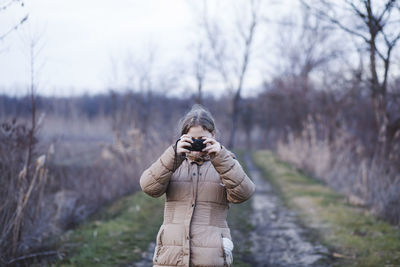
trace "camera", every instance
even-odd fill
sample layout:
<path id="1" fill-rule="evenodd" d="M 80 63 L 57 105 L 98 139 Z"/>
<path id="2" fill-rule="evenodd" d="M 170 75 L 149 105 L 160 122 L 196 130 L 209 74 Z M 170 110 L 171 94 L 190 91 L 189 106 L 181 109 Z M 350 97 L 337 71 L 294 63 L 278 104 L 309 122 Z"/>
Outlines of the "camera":
<path id="1" fill-rule="evenodd" d="M 193 142 L 191 146 L 185 147 L 190 151 L 202 151 L 202 149 L 206 147 L 206 144 L 204 144 L 205 139 L 198 139 L 192 138 Z"/>

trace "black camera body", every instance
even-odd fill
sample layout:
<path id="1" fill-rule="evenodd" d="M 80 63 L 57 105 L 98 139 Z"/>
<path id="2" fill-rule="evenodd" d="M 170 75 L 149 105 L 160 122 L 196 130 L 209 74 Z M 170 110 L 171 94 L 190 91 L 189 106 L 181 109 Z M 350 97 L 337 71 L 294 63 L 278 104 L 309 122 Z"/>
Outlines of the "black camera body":
<path id="1" fill-rule="evenodd" d="M 205 139 L 198 139 L 192 138 L 193 142 L 191 146 L 185 147 L 190 151 L 202 151 L 202 149 L 206 147 L 206 144 L 204 144 Z"/>

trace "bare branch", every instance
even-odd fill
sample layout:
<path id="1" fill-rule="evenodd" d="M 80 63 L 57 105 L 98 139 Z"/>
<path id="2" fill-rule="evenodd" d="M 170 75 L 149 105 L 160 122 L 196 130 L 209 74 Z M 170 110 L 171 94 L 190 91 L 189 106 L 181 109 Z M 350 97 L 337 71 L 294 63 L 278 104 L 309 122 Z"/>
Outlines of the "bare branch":
<path id="1" fill-rule="evenodd" d="M 229 89 L 233 91 L 233 86 L 230 81 L 228 77 L 228 75 L 225 64 L 224 63 L 224 49 L 220 49 L 218 46 L 217 34 L 214 32 L 216 31 L 218 26 L 216 24 L 212 25 L 211 27 L 210 23 L 209 19 L 207 16 L 207 12 L 208 12 L 206 3 L 205 1 L 205 6 L 203 16 L 203 20 L 204 26 L 206 33 L 211 49 L 212 52 L 216 62 L 217 66 L 214 66 L 223 78 L 224 82 Z M 213 29 L 211 28 L 213 26 Z"/>
<path id="2" fill-rule="evenodd" d="M 0 35 L 0 41 L 4 40 L 6 36 L 7 36 L 12 32 L 17 29 L 18 29 L 19 25 L 20 26 L 28 20 L 28 16 L 29 16 L 28 14 L 24 16 L 18 24 L 17 24 L 4 34 L 2 35 Z"/>
<path id="3" fill-rule="evenodd" d="M 0 6 L 0 12 L 5 10 L 9 8 L 9 7 L 15 3 L 21 1 L 19 0 L 9 0 L 11 1 L 7 1 L 9 2 L 2 5 L 4 6 Z M 24 4 L 22 1 L 21 6 L 24 6 Z"/>
<path id="4" fill-rule="evenodd" d="M 347 27 L 343 24 L 337 19 L 336 18 L 331 16 L 321 9 L 317 9 L 311 8 L 311 6 L 303 0 L 300 0 L 301 3 L 307 7 L 310 11 L 314 11 L 315 9 L 314 15 L 321 19 L 326 20 L 336 25 L 343 30 L 349 33 L 359 37 L 363 39 L 364 41 L 368 43 L 369 41 L 369 39 L 365 36 L 362 34 Z"/>
<path id="5" fill-rule="evenodd" d="M 364 23 L 368 24 L 368 20 L 367 16 L 358 9 L 352 1 L 346 0 L 345 1 L 352 9 L 364 22 Z M 365 1 L 364 3 L 366 3 Z"/>
<path id="6" fill-rule="evenodd" d="M 398 1 L 396 0 L 389 0 L 386 4 L 384 10 L 380 13 L 382 14 L 378 16 L 377 21 L 379 23 L 383 20 L 383 16 L 384 17 L 386 13 L 389 13 L 390 16 L 391 11 L 394 7 L 396 2 Z"/>

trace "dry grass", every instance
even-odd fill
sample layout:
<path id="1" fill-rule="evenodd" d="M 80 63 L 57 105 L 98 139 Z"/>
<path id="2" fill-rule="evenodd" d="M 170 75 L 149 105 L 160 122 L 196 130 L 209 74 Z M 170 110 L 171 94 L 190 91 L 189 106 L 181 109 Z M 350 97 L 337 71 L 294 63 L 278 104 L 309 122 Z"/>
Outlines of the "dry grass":
<path id="1" fill-rule="evenodd" d="M 277 148 L 277 152 L 281 159 L 291 162 L 297 167 L 302 169 L 323 181 L 336 190 L 345 194 L 349 199 L 353 203 L 367 206 L 378 215 L 390 221 L 395 224 L 400 224 L 400 172 L 398 168 L 398 159 L 394 159 L 392 155 L 390 159 L 381 159 L 376 152 L 371 158 L 366 152 L 362 143 L 345 131 L 338 131 L 333 141 L 329 142 L 327 131 L 321 131 L 321 125 L 317 125 L 312 119 L 309 119 L 300 135 L 296 136 L 289 134 L 288 142 L 279 142 Z M 397 153 L 394 146 L 391 155 Z"/>
<path id="2" fill-rule="evenodd" d="M 50 155 L 49 150 L 47 154 L 38 155 L 35 150 L 35 127 L 28 128 L 26 125 L 17 123 L 16 119 L 11 121 L 2 123 L 0 130 L 0 190 L 0 224 L 2 225 L 0 233 L 0 263 L 6 263 L 9 258 L 17 256 L 22 251 L 26 251 L 24 239 L 25 230 L 29 220 L 36 220 L 40 211 L 40 204 L 43 197 L 43 192 L 48 176 L 47 159 Z"/>

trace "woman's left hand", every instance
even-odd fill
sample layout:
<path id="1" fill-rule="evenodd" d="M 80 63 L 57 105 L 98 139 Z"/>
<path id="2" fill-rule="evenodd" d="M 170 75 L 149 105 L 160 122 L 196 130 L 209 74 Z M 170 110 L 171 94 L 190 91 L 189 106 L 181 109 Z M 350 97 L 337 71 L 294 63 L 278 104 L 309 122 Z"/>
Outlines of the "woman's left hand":
<path id="1" fill-rule="evenodd" d="M 220 143 L 213 138 L 211 137 L 201 137 L 206 140 L 202 143 L 206 144 L 206 147 L 201 151 L 206 152 L 210 155 L 214 153 L 214 156 L 218 154 L 221 150 L 222 147 L 221 147 Z"/>

